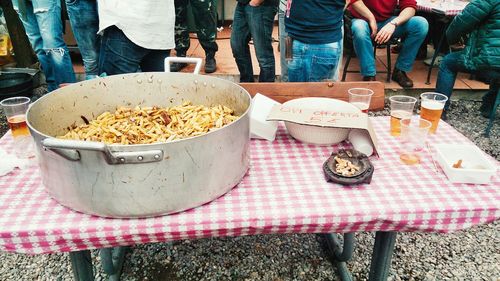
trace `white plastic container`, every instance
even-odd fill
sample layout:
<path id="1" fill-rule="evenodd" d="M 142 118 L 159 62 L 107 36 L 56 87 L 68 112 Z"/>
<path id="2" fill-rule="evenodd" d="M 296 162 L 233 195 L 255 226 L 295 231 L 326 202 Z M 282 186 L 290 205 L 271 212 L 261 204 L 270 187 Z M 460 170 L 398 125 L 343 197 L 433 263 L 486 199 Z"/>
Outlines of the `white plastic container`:
<path id="1" fill-rule="evenodd" d="M 251 138 L 261 139 L 265 139 L 270 141 L 274 141 L 276 134 L 278 126 L 278 121 L 266 121 L 266 119 L 274 105 L 278 105 L 279 103 L 261 94 L 257 93 L 252 100 L 252 105 L 250 115 L 250 128 Z"/>
<path id="2" fill-rule="evenodd" d="M 490 178 L 496 173 L 496 167 L 492 164 L 490 160 L 485 157 L 484 152 L 474 145 L 460 144 L 441 144 L 434 146 L 436 151 L 436 160 L 442 168 L 449 180 L 453 183 L 487 184 L 490 182 Z M 461 168 L 453 168 L 453 165 L 460 160 L 462 160 Z"/>

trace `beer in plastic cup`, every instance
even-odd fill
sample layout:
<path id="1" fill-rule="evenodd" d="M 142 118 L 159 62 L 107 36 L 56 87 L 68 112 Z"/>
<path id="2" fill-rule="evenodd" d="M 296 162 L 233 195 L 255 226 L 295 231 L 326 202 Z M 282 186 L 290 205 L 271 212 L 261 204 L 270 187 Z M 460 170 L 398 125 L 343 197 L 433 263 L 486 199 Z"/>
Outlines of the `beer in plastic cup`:
<path id="1" fill-rule="evenodd" d="M 430 133 L 435 133 L 437 129 L 444 107 L 448 99 L 448 97 L 442 94 L 438 93 L 422 93 L 421 96 L 421 109 L 420 116 L 424 119 L 430 121 L 432 124 L 430 131 Z"/>
<path id="2" fill-rule="evenodd" d="M 389 98 L 390 102 L 391 113 L 390 124 L 390 132 L 392 136 L 399 136 L 401 133 L 401 120 L 411 118 L 415 104 L 417 99 L 413 97 L 400 95 L 396 95 Z"/>
<path id="3" fill-rule="evenodd" d="M 421 162 L 421 157 L 425 147 L 425 143 L 429 130 L 431 126 L 431 122 L 421 118 L 417 118 L 413 120 L 410 118 L 401 120 L 401 145 L 399 155 L 402 162 L 407 165 L 413 165 L 417 164 Z"/>
<path id="4" fill-rule="evenodd" d="M 23 158 L 27 158 L 33 156 L 33 142 L 26 121 L 26 113 L 29 107 L 30 101 L 29 97 L 14 97 L 5 99 L 0 102 L 0 106 L 2 107 L 6 117 L 8 125 L 11 131 L 13 137 L 15 141 L 15 153 L 17 157 Z"/>

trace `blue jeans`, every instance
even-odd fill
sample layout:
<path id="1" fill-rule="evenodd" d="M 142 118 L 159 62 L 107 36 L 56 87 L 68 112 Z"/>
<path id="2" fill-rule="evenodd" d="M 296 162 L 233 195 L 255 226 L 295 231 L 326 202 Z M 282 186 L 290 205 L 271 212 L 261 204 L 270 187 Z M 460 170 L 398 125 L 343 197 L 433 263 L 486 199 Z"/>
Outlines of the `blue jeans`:
<path id="1" fill-rule="evenodd" d="M 464 55 L 464 51 L 460 51 L 447 54 L 440 63 L 439 68 L 436 85 L 436 92 L 442 93 L 448 97 L 448 100 L 445 106 L 446 111 L 449 107 L 450 103 L 450 99 L 456 79 L 457 73 L 459 72 L 472 73 L 477 72 L 469 69 L 465 66 Z M 482 70 L 480 74 L 488 80 L 500 79 L 500 71 L 490 70 Z M 490 87 L 488 92 L 482 100 L 487 100 L 495 96 L 499 89 L 499 84 L 495 83 L 490 83 Z"/>
<path id="2" fill-rule="evenodd" d="M 339 60 L 341 56 L 341 47 L 339 42 L 324 44 L 309 44 L 301 42 L 297 40 L 293 40 L 292 54 L 293 54 L 292 60 L 288 64 L 288 76 L 289 82 L 319 82 L 324 80 L 333 78 L 338 68 Z"/>
<path id="3" fill-rule="evenodd" d="M 275 61 L 272 43 L 272 33 L 275 15 L 277 11 L 277 7 L 271 6 L 263 6 L 253 7 L 247 4 L 242 4 L 238 3 L 235 9 L 230 42 L 233 54 L 240 73 L 240 82 L 254 82 L 254 76 L 249 45 L 250 40 L 252 39 L 260 69 L 259 82 L 275 82 Z"/>
<path id="4" fill-rule="evenodd" d="M 100 42 L 100 38 L 97 34 L 99 25 L 97 6 L 97 0 L 65 0 L 72 30 L 78 45 L 83 61 L 87 80 L 95 77 L 98 75 L 98 63 Z"/>
<path id="5" fill-rule="evenodd" d="M 115 26 L 110 26 L 104 30 L 104 33 L 101 39 L 100 55 L 99 60 L 99 74 L 111 75 L 137 72 L 141 70 L 144 72 L 157 72 L 164 71 L 164 59 L 169 56 L 171 50 L 154 50 L 141 47 L 130 41 L 120 29 Z"/>
<path id="6" fill-rule="evenodd" d="M 411 71 L 414 62 L 419 49 L 427 34 L 428 30 L 428 23 L 423 17 L 415 16 L 405 23 L 397 27 L 393 35 L 394 38 L 403 38 L 402 45 L 395 67 L 400 70 L 407 72 Z M 370 36 L 371 32 L 368 22 L 362 19 L 353 19 L 351 26 L 354 48 L 360 62 L 361 74 L 364 76 L 376 76 L 376 68 L 375 57 L 373 52 L 374 48 L 372 40 Z M 377 25 L 379 30 L 391 21 L 395 17 L 392 17 L 382 22 L 378 22 Z"/>
<path id="7" fill-rule="evenodd" d="M 281 77 L 281 81 L 284 82 L 288 82 L 288 68 L 285 56 L 286 52 L 286 38 L 288 34 L 286 31 L 285 26 L 285 11 L 284 11 L 280 9 L 278 12 L 279 32 L 279 43 L 280 49 L 279 47 L 280 55 Z"/>
<path id="8" fill-rule="evenodd" d="M 14 8 L 18 13 L 23 24 L 31 44 L 41 64 L 42 71 L 45 75 L 48 86 L 48 90 L 52 91 L 58 88 L 61 83 L 72 83 L 76 82 L 75 74 L 67 46 L 63 40 L 63 27 L 61 17 L 61 4 L 59 0 L 35 0 L 31 1 L 23 0 L 12 0 Z"/>

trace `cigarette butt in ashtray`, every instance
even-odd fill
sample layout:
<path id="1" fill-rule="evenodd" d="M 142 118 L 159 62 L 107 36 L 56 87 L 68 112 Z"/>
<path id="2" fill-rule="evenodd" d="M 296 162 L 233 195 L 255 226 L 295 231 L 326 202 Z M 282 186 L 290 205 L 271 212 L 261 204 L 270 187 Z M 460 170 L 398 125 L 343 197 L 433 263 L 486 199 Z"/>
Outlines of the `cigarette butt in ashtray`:
<path id="1" fill-rule="evenodd" d="M 373 146 L 369 135 L 367 131 L 368 130 L 358 129 L 351 129 L 349 133 L 348 138 L 349 141 L 352 145 L 354 149 L 370 157 L 373 153 Z"/>
<path id="2" fill-rule="evenodd" d="M 278 121 L 267 121 L 266 119 L 274 105 L 280 104 L 279 103 L 261 94 L 257 93 L 252 100 L 252 107 L 250 113 L 250 128 L 251 138 L 261 139 L 265 139 L 270 141 L 274 141 L 276 134 L 278 126 Z"/>

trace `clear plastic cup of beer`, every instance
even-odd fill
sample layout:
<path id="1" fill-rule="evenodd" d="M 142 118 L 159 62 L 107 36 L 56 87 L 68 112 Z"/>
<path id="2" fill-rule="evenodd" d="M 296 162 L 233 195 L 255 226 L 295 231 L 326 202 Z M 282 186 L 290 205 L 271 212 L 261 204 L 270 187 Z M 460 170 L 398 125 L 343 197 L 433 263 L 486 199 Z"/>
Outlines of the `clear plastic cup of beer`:
<path id="1" fill-rule="evenodd" d="M 401 119 L 408 119 L 412 116 L 415 104 L 417 100 L 416 98 L 409 96 L 400 95 L 396 95 L 389 98 L 390 102 L 390 116 L 391 114 L 390 123 L 390 132 L 392 136 L 399 136 L 401 133 Z"/>
<path id="2" fill-rule="evenodd" d="M 349 102 L 357 107 L 364 113 L 368 113 L 368 110 L 370 105 L 371 99 L 374 93 L 371 89 L 363 88 L 352 88 L 348 90 L 349 98 Z"/>
<path id="3" fill-rule="evenodd" d="M 425 142 L 431 126 L 431 122 L 421 118 L 409 118 L 400 120 L 401 126 L 401 134 L 400 138 L 401 144 L 399 155 L 401 162 L 407 165 L 415 165 L 420 163 L 421 159 L 425 146 Z"/>
<path id="4" fill-rule="evenodd" d="M 421 109 L 420 116 L 424 119 L 430 121 L 432 124 L 430 131 L 432 134 L 436 132 L 443 110 L 446 103 L 448 99 L 448 97 L 444 95 L 439 93 L 428 92 L 421 94 Z"/>
<path id="5" fill-rule="evenodd" d="M 7 122 L 10 129 L 15 142 L 14 151 L 16 156 L 20 158 L 28 158 L 33 156 L 33 141 L 28 128 L 26 121 L 26 113 L 29 107 L 30 102 L 30 98 L 26 97 L 13 97 L 5 99 L 0 102 L 0 106 L 3 110 L 7 119 Z"/>

